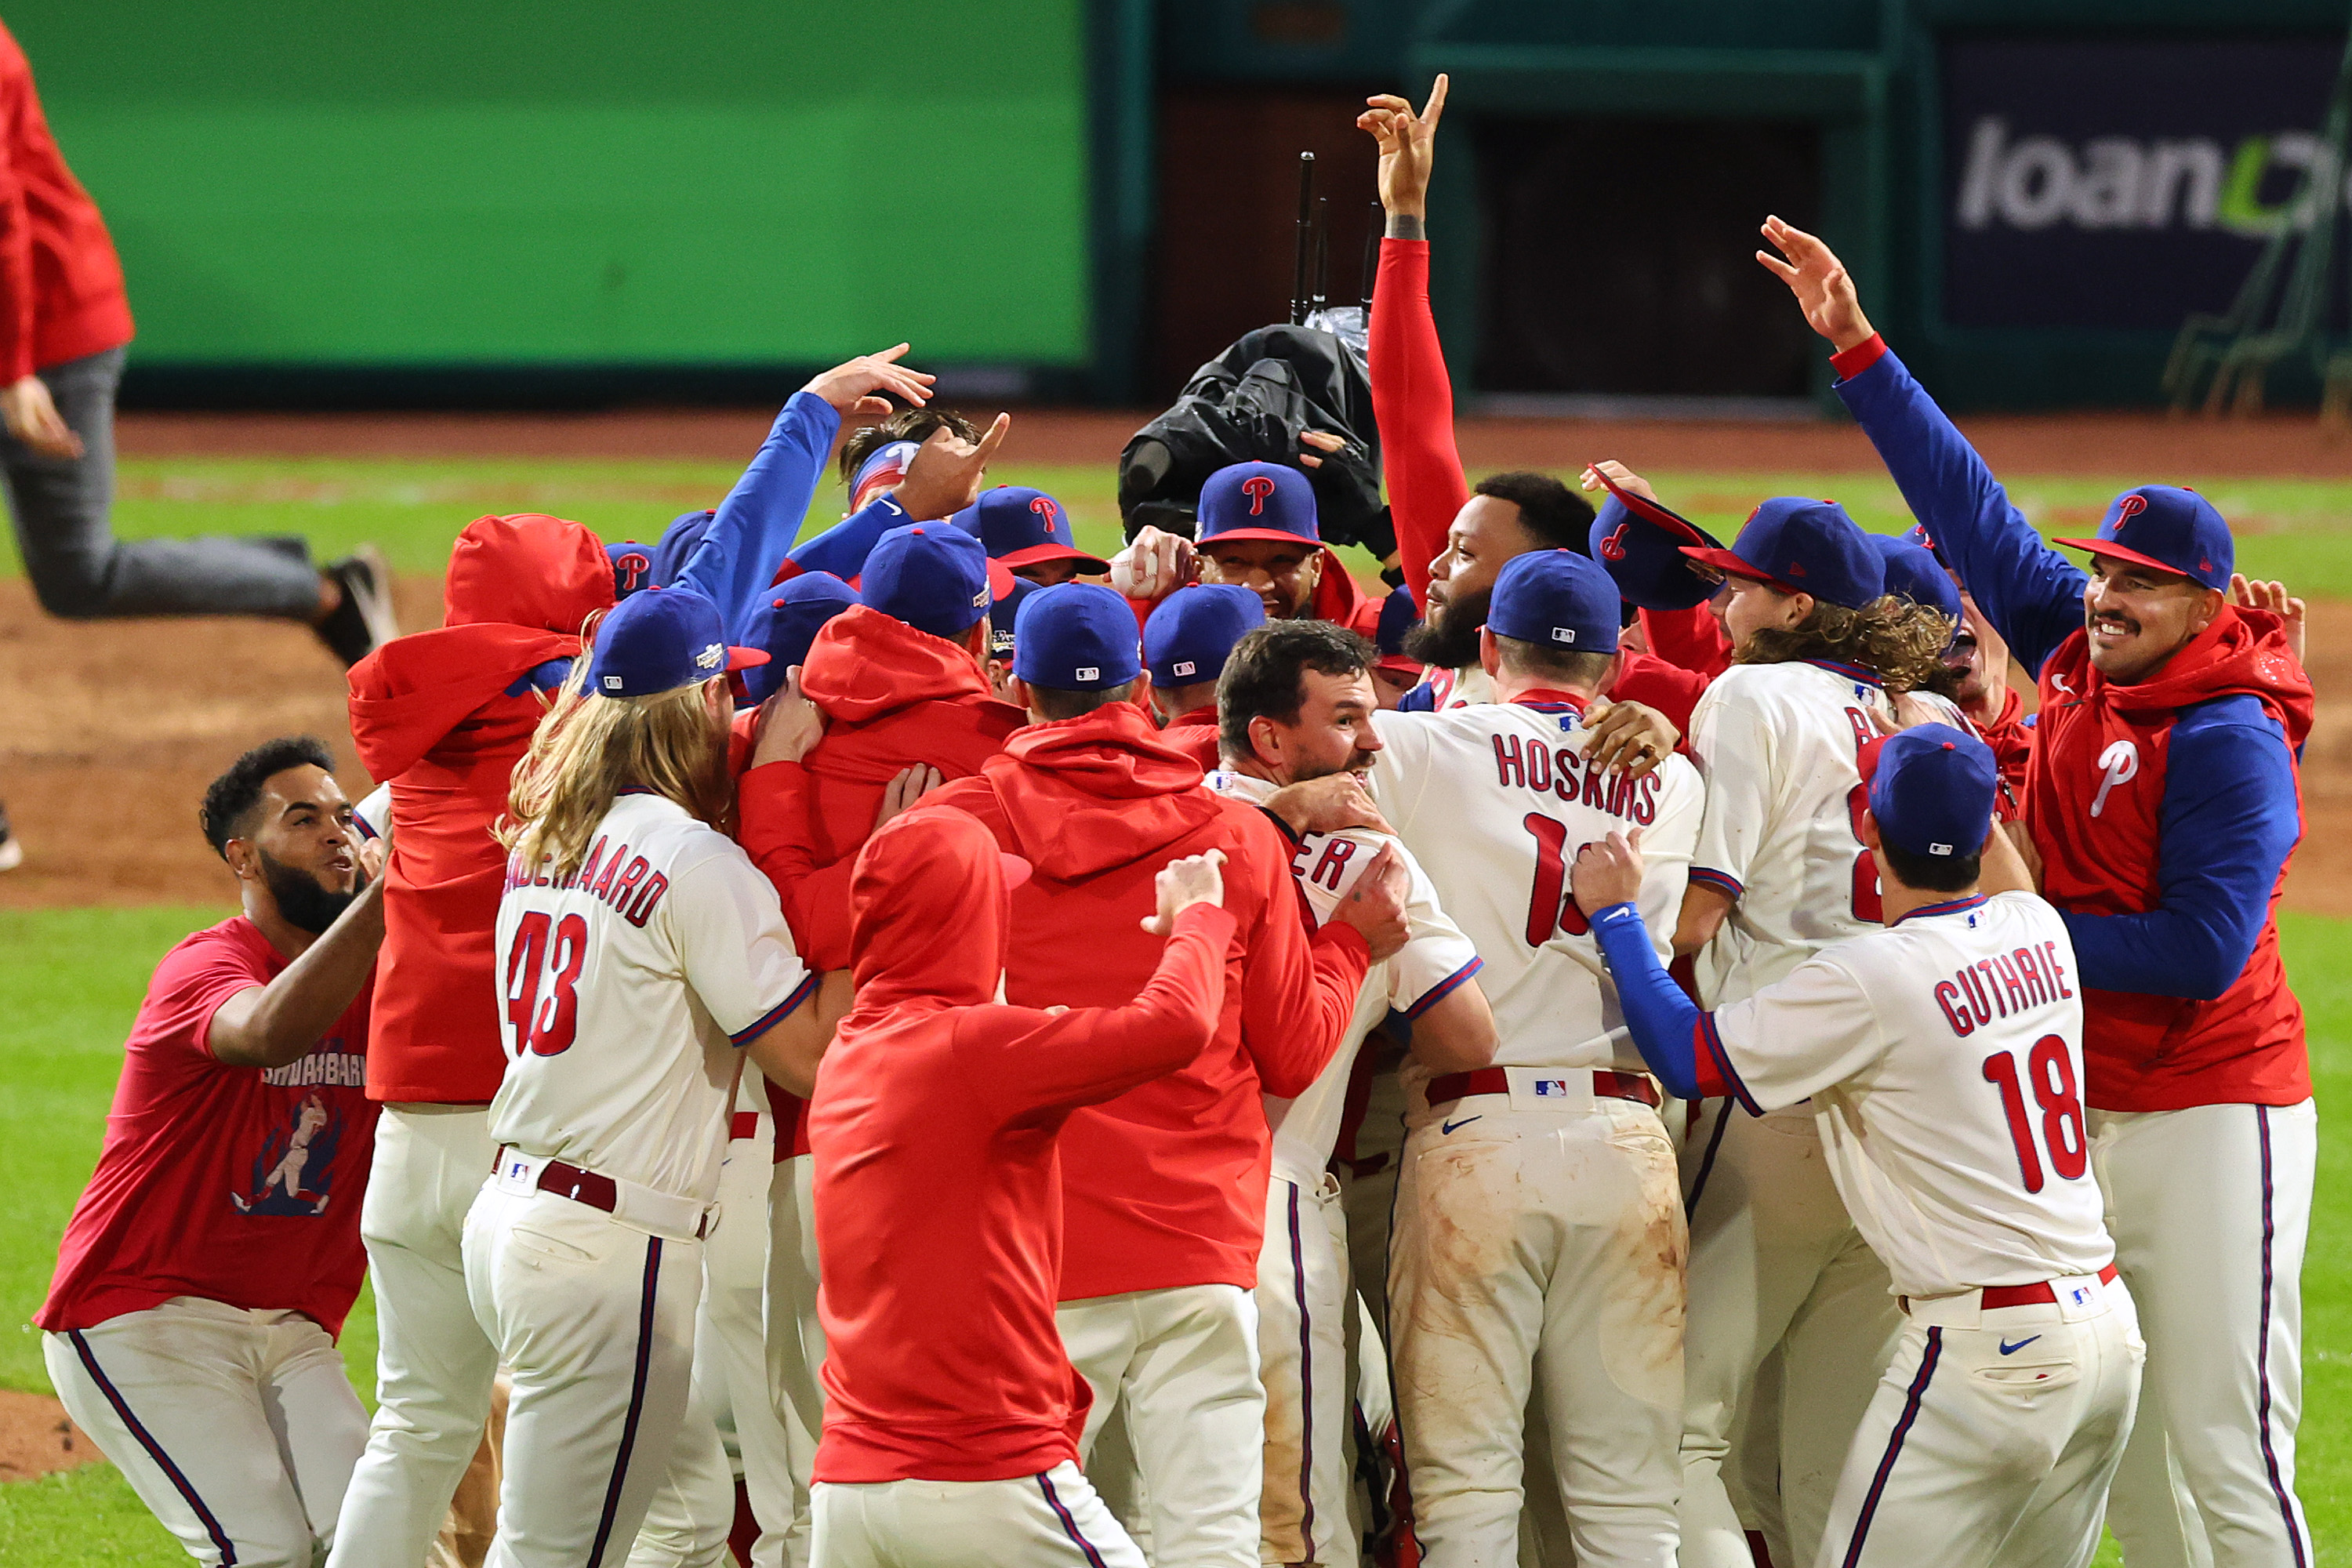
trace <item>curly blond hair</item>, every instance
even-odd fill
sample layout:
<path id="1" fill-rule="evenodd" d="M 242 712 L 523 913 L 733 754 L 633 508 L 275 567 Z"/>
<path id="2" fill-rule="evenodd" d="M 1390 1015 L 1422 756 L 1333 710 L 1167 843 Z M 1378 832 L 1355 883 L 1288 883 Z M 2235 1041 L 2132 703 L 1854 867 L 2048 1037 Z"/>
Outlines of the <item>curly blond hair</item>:
<path id="1" fill-rule="evenodd" d="M 1876 673 L 1891 694 L 1929 688 L 1941 671 L 1941 655 L 1952 637 L 1952 623 L 1938 611 L 1894 595 L 1884 595 L 1857 610 L 1819 600 L 1805 619 L 1791 627 L 1764 627 L 1752 631 L 1732 656 L 1736 663 L 1769 664 L 1822 658 L 1859 666 Z"/>

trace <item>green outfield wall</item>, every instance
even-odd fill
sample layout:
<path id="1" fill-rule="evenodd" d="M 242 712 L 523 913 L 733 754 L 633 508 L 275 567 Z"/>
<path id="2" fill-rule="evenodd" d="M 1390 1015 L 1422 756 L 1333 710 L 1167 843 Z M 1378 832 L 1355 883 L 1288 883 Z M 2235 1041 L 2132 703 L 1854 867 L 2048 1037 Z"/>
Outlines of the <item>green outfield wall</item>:
<path id="1" fill-rule="evenodd" d="M 4 16 L 30 57 L 52 126 L 71 163 L 102 206 L 122 256 L 140 328 L 133 366 L 322 365 L 812 364 L 910 337 L 929 361 L 1081 366 L 1093 357 L 1082 0 L 846 5 L 785 0 L 622 5 L 613 0 L 410 0 L 374 5 L 277 0 L 16 0 Z"/>

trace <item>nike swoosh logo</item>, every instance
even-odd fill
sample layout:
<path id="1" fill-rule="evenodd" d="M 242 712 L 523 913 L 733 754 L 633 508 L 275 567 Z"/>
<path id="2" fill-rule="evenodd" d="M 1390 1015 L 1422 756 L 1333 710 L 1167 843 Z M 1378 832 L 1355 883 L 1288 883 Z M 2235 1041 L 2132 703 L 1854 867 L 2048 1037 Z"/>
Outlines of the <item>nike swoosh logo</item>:
<path id="1" fill-rule="evenodd" d="M 2038 1334 L 2014 1342 L 2003 1341 L 1998 1345 L 2000 1355 L 2007 1356 L 2036 1342 L 2042 1336 Z"/>
<path id="2" fill-rule="evenodd" d="M 1465 1126 L 1482 1119 L 1482 1115 L 1465 1119 L 1460 1121 L 1446 1121 L 1442 1123 L 1441 1129 L 1442 1134 L 1448 1134 Z"/>

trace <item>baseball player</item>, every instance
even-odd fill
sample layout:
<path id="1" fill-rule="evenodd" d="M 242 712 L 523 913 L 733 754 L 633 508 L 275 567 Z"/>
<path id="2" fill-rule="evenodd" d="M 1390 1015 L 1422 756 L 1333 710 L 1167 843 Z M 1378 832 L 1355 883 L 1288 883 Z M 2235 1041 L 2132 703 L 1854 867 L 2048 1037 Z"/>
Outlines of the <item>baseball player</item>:
<path id="1" fill-rule="evenodd" d="M 1714 679 L 1691 721 L 1691 750 L 1707 781 L 1706 814 L 1674 946 L 1696 955 L 1700 1000 L 1719 1006 L 1782 977 L 1816 949 L 1878 924 L 1877 873 L 1860 839 L 1860 747 L 1898 721 L 1887 688 L 1911 692 L 1933 679 L 1952 628 L 1940 616 L 1885 595 L 1885 567 L 1862 531 L 1834 503 L 1779 496 L 1758 508 L 1731 546 L 1682 545 L 1679 552 L 1720 583 L 1709 607 L 1740 661 Z M 1693 1112 L 1682 1144 L 1691 1237 L 1691 1318 L 1682 1533 L 1686 1558 L 1718 1567 L 1748 1561 L 1748 1537 L 1724 1482 L 1723 1460 L 1764 1358 L 1787 1343 L 1779 1427 L 1779 1496 L 1750 1500 L 1744 1517 L 1784 1534 L 1789 1561 L 1810 1560 L 1851 1436 L 1899 1327 L 1883 1265 L 1854 1229 L 1824 1172 L 1811 1110 L 1800 1105 L 1759 1121 L 1729 1101 L 1712 1101 Z M 1773 1423 L 1750 1417 L 1752 1442 Z"/>
<path id="2" fill-rule="evenodd" d="M 1054 1318 L 1062 1243 L 1057 1146 L 1066 1117 L 1192 1062 L 1211 1041 L 1223 1011 L 1233 917 L 1220 908 L 1219 853 L 1177 858 L 1157 873 L 1150 933 L 1166 939 L 1147 984 L 1121 1007 L 1039 1010 L 999 1005 L 1011 924 L 1007 880 L 1024 870 L 977 822 L 958 811 L 931 811 L 894 823 L 860 855 L 854 889 L 858 992 L 811 1108 L 829 1355 L 823 1371 L 828 1400 L 814 1500 L 817 1568 L 982 1563 L 1139 1568 L 1143 1561 L 1076 1465 L 1090 1391 L 1071 1366 Z"/>
<path id="3" fill-rule="evenodd" d="M 371 973 L 383 931 L 377 852 L 362 849 L 325 748 L 310 738 L 285 738 L 250 750 L 207 789 L 202 815 L 206 839 L 236 875 L 243 912 L 178 943 L 158 966 L 130 1036 L 97 1169 L 67 1226 L 49 1296 L 36 1318 L 52 1384 L 72 1416 L 197 1563 L 308 1568 L 336 1536 L 340 1502 L 367 1429 L 334 1343 L 364 1274 L 358 1220 L 378 1113 L 363 1092 Z"/>
<path id="4" fill-rule="evenodd" d="M 538 683 L 582 651 L 583 627 L 614 605 L 616 574 L 601 542 L 581 524 L 533 513 L 469 522 L 454 546 L 445 591 L 446 626 L 388 643 L 352 670 L 350 720 L 362 765 L 390 786 L 394 847 L 385 878 L 386 935 L 373 1018 L 369 1095 L 386 1106 L 362 1226 L 379 1314 L 378 1403 L 366 1453 L 354 1473 L 332 1568 L 414 1568 L 440 1526 L 452 1493 L 480 1443 L 497 1362 L 467 1301 L 460 1247 L 463 1225 L 493 1154 L 486 1110 L 502 1079 L 491 950 L 504 865 L 488 828 L 507 805 L 508 783 L 547 706 Z M 930 378 L 896 363 L 897 349 L 834 366 L 789 400 L 748 474 L 726 505 L 687 570 L 689 580 L 725 591 L 744 616 L 763 602 L 772 549 L 799 521 L 843 415 L 881 390 L 919 403 Z"/>
<path id="5" fill-rule="evenodd" d="M 1663 972 L 1633 900 L 1643 887 L 1640 851 L 1621 833 L 1579 855 L 1572 886 L 1608 957 L 1636 1044 L 1670 1090 L 1685 1098 L 1735 1098 L 1754 1110 L 1811 1100 L 1836 1186 L 1899 1290 L 1905 1320 L 1898 1349 L 1852 1443 L 1815 1564 L 1958 1568 L 2030 1563 L 2085 1568 L 2096 1550 L 2107 1489 L 2131 1427 L 2144 1355 L 2130 1295 L 2116 1279 L 2081 1099 L 2083 1003 L 2065 923 L 2030 890 L 1980 891 L 1979 851 L 1993 842 L 1997 763 L 1984 743 L 1946 724 L 1906 729 L 1874 748 L 1861 833 L 1880 872 L 1885 928 L 1821 948 L 1787 974 L 1720 1010 L 1701 1013 Z"/>
<path id="6" fill-rule="evenodd" d="M 1222 468 L 1204 480 L 1200 493 L 1194 542 L 1148 526 L 1112 561 L 1110 584 L 1135 600 L 1139 621 L 1148 616 L 1150 606 L 1192 581 L 1242 585 L 1259 595 L 1268 619 L 1321 617 L 1368 634 L 1376 629 L 1381 602 L 1363 591 L 1340 560 L 1320 543 L 1314 486 L 1300 468 L 1252 461 Z"/>
<path id="7" fill-rule="evenodd" d="M 513 1377 L 495 1564 L 616 1563 L 624 1559 L 683 1430 L 702 1279 L 700 1245 L 714 1215 L 730 1098 L 746 1047 L 772 1077 L 804 1076 L 823 1044 L 812 976 L 796 957 L 772 889 L 735 843 L 709 824 L 727 809 L 727 673 L 765 657 L 727 645 L 717 606 L 688 588 L 636 595 L 604 620 L 582 682 L 544 720 L 517 773 L 504 839 L 512 857 L 496 927 L 501 1036 L 509 1065 L 488 1117 L 498 1153 L 465 1226 L 464 1258 L 468 1300 Z"/>
<path id="8" fill-rule="evenodd" d="M 1261 1561 L 1266 1564 L 1348 1563 L 1355 1554 L 1349 1515 L 1348 1326 L 1356 1312 L 1339 1183 L 1328 1168 L 1345 1112 L 1359 1047 L 1392 1009 L 1411 1020 L 1412 1053 L 1428 1073 L 1467 1072 L 1489 1066 L 1496 1045 L 1493 1016 L 1475 979 L 1481 960 L 1466 937 L 1444 914 L 1429 878 L 1394 838 L 1359 827 L 1299 838 L 1291 871 L 1319 924 L 1387 850 L 1408 878 L 1406 945 L 1369 972 L 1339 1047 L 1304 1094 L 1265 1101 L 1274 1146 L 1256 1289 L 1261 1378 L 1266 1393 L 1265 1487 L 1261 1500 Z M 1209 789 L 1253 804 L 1285 785 L 1373 766 L 1382 743 L 1371 726 L 1378 703 L 1368 670 L 1377 652 L 1358 635 L 1322 621 L 1274 623 L 1244 636 L 1224 665 L 1218 689 L 1224 765 L 1206 777 Z M 1181 592 L 1155 612 L 1155 619 L 1192 595 L 1215 589 Z"/>
<path id="9" fill-rule="evenodd" d="M 1143 660 L 1151 677 L 1150 699 L 1162 724 L 1161 740 L 1191 755 L 1205 768 L 1214 768 L 1219 751 L 1218 679 L 1232 650 L 1245 634 L 1266 622 L 1260 599 L 1247 589 L 1233 584 L 1197 584 L 1170 595 L 1154 607 L 1144 626 Z"/>
<path id="10" fill-rule="evenodd" d="M 990 558 L 1023 579 L 1045 587 L 1083 575 L 1097 575 L 1108 572 L 1108 563 L 1076 547 L 1073 527 L 1061 502 L 1046 493 L 1029 487 L 1000 486 L 982 491 L 973 504 L 954 515 L 955 525 L 981 539 Z"/>
<path id="11" fill-rule="evenodd" d="M 1581 917 L 1568 900 L 1567 866 L 1581 845 L 1636 825 L 1657 845 L 1641 901 L 1661 944 L 1669 937 L 1703 804 L 1697 772 L 1678 756 L 1640 779 L 1599 765 L 1581 716 L 1615 671 L 1620 600 L 1605 572 L 1580 553 L 1548 550 L 1518 555 L 1498 574 L 1480 655 L 1499 701 L 1436 714 L 1381 713 L 1375 721 L 1382 750 L 1369 781 L 1382 813 L 1433 879 L 1440 904 L 1475 945 L 1499 1042 L 1492 1068 L 1433 1075 L 1407 1065 L 1412 1110 L 1392 1235 L 1390 1317 L 1398 1410 L 1421 1543 L 1436 1568 L 1513 1562 L 1520 1531 L 1522 1417 L 1536 1389 L 1548 1415 L 1556 1472 L 1580 1563 L 1667 1565 L 1675 1562 L 1685 1246 L 1672 1144 L 1657 1114 L 1661 1096 L 1622 1032 L 1614 997 Z"/>
<path id="12" fill-rule="evenodd" d="M 1148 979 L 1159 948 L 1136 933 L 1158 869 L 1172 856 L 1223 852 L 1224 905 L 1236 918 L 1224 1006 L 1213 1045 L 1187 1068 L 1070 1117 L 1062 1140 L 1066 1239 L 1057 1317 L 1071 1359 L 1093 1392 L 1081 1455 L 1091 1464 L 1105 1422 L 1122 1417 L 1142 1485 L 1155 1561 L 1252 1568 L 1258 1561 L 1264 1413 L 1253 1290 L 1262 1243 L 1270 1142 L 1262 1097 L 1306 1091 L 1337 1047 L 1370 964 L 1403 945 L 1402 901 L 1384 877 L 1363 877 L 1333 920 L 1309 935 L 1289 869 L 1292 844 L 1264 811 L 1202 791 L 1198 766 L 1159 741 L 1155 725 L 1131 700 L 1142 673 L 1132 607 L 1102 585 L 1074 583 L 1040 590 L 1021 607 L 1015 685 L 1034 721 L 973 778 L 949 783 L 915 810 L 951 805 L 982 819 L 1004 850 L 1031 861 L 1035 874 L 1016 891 L 1004 995 L 1014 1006 L 1123 1005 Z"/>
<path id="13" fill-rule="evenodd" d="M 2023 816 L 2046 893 L 2071 934 L 2085 994 L 2084 1099 L 2108 1225 L 2150 1349 L 2142 1418 L 2116 1483 L 2110 1526 L 2133 1563 L 2266 1564 L 2311 1561 L 2312 1542 L 2294 1489 L 2294 1436 L 2301 1408 L 2299 1279 L 2317 1152 L 2302 1008 L 2288 984 L 2271 910 L 2301 828 L 2296 751 L 2311 730 L 2313 690 L 2294 647 L 2294 623 L 2234 581 L 2230 528 L 2211 504 L 2185 489 L 2143 484 L 2115 497 L 2095 537 L 2058 542 L 2091 554 L 2087 573 L 2042 542 L 1977 455 L 1870 327 L 1843 268 L 1820 241 L 1773 219 L 1764 233 L 1787 259 L 1759 253 L 1835 348 L 1839 387 L 1911 507 L 2041 690 Z"/>

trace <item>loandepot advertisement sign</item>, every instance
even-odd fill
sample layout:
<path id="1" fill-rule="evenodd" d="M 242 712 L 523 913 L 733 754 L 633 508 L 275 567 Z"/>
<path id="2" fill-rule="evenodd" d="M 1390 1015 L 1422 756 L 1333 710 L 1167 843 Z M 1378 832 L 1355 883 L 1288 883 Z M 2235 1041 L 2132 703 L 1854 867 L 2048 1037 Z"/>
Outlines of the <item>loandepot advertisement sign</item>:
<path id="1" fill-rule="evenodd" d="M 2225 310 L 2268 237 L 2286 226 L 2311 222 L 2311 203 L 2295 199 L 2308 173 L 2339 186 L 2351 176 L 2316 138 L 2345 43 L 2341 37 L 2304 40 L 2063 41 L 1953 40 L 1945 47 L 1944 318 L 1952 326 L 1990 328 L 2076 327 L 2175 331 L 2189 312 Z"/>

